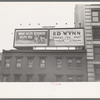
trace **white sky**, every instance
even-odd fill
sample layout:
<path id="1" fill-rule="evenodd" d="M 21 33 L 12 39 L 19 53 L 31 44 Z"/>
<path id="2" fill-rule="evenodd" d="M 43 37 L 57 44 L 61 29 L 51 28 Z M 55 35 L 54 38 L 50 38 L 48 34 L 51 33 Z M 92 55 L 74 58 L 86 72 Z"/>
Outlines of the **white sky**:
<path id="1" fill-rule="evenodd" d="M 74 12 L 75 2 L 43 2 L 0 2 L 0 51 L 1 53 L 3 48 L 4 49 L 8 50 L 13 48 L 13 46 L 14 34 L 11 33 L 14 33 L 14 28 L 33 28 L 45 26 L 54 26 L 56 25 L 56 27 L 74 27 Z M 40 24 L 38 27 L 38 23 L 40 23 Z M 29 23 L 31 24 L 29 27 Z M 58 24 L 57 26 L 56 24 L 57 22 Z M 66 22 L 67 24 L 67 25 L 65 24 Z M 22 26 L 19 25 L 22 24 Z"/>
<path id="2" fill-rule="evenodd" d="M 13 48 L 13 43 L 14 35 L 11 33 L 14 33 L 14 29 L 17 28 L 30 28 L 46 26 L 54 26 L 56 25 L 56 27 L 74 27 L 74 5 L 73 3 L 63 2 L 18 2 L 0 2 L 0 52 L 4 49 L 8 50 Z M 40 23 L 40 26 L 37 24 Z M 29 23 L 31 24 L 29 27 Z M 58 24 L 57 26 L 56 24 L 57 22 Z M 64 24 L 67 23 L 67 25 Z M 19 25 L 22 24 L 22 26 Z"/>

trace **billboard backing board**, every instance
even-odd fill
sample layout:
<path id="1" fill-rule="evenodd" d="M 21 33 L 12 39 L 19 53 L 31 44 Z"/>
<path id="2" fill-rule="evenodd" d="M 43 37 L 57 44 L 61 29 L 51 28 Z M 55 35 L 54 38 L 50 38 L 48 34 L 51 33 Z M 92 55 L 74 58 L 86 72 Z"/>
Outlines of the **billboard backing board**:
<path id="1" fill-rule="evenodd" d="M 49 42 L 49 46 L 84 46 L 84 34 L 83 29 L 52 29 L 51 31 L 50 29 Z"/>
<path id="2" fill-rule="evenodd" d="M 15 47 L 27 47 L 40 46 L 47 46 L 48 42 L 48 31 L 46 30 L 16 30 L 15 33 L 14 46 Z"/>

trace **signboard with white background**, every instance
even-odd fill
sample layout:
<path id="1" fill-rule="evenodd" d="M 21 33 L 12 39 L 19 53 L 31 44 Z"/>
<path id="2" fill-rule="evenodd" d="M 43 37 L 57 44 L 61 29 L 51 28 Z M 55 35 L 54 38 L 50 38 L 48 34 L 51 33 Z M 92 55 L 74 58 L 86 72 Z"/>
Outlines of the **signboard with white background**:
<path id="1" fill-rule="evenodd" d="M 51 31 L 50 29 L 49 42 L 49 46 L 84 46 L 84 36 L 83 29 L 52 29 Z"/>

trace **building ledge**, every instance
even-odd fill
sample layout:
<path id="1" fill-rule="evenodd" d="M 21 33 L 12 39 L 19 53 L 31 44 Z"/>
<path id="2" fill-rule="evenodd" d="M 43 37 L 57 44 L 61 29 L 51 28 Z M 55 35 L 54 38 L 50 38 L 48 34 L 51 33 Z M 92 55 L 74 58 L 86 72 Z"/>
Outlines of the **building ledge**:
<path id="1" fill-rule="evenodd" d="M 100 41 L 93 41 L 94 46 L 95 45 L 99 45 L 98 44 L 100 45 Z"/>
<path id="2" fill-rule="evenodd" d="M 3 53 L 86 53 L 86 50 L 3 50 Z"/>
<path id="3" fill-rule="evenodd" d="M 100 22 L 97 22 L 93 23 L 92 21 L 92 26 L 100 26 Z"/>

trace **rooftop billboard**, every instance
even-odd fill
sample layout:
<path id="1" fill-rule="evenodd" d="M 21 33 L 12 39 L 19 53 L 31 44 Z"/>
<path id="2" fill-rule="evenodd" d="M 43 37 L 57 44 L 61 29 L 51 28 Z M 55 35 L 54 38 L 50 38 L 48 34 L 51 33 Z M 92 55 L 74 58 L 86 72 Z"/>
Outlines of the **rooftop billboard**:
<path id="1" fill-rule="evenodd" d="M 84 44 L 84 36 L 83 29 L 52 29 L 51 31 L 50 29 L 49 42 L 49 46 L 83 46 Z"/>
<path id="2" fill-rule="evenodd" d="M 83 29 L 77 29 L 73 28 L 71 29 L 63 28 L 65 29 L 61 28 L 54 28 L 52 29 L 32 29 L 34 30 L 30 29 L 16 29 L 15 31 L 14 46 L 15 47 L 32 47 L 36 46 L 36 47 L 40 46 L 44 47 L 47 46 L 51 47 L 56 46 L 54 47 L 67 46 L 65 47 L 70 46 L 84 46 L 84 34 Z"/>
<path id="3" fill-rule="evenodd" d="M 39 46 L 47 46 L 48 40 L 47 42 L 48 35 L 48 31 L 46 30 L 16 30 L 15 33 L 14 46 L 15 47 L 26 47 Z"/>

